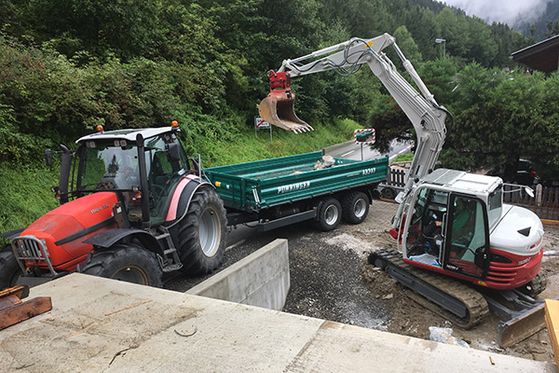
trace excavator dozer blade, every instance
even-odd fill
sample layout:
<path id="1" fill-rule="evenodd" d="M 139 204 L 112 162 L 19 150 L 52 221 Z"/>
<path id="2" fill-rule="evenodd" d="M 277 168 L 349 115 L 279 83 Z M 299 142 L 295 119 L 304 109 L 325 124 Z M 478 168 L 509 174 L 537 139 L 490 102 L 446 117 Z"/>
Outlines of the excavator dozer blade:
<path id="1" fill-rule="evenodd" d="M 258 106 L 259 113 L 262 119 L 279 128 L 297 133 L 300 133 L 312 131 L 313 129 L 309 124 L 297 117 L 294 111 L 294 95 L 288 97 L 284 94 L 274 94 L 272 91 L 267 97 L 262 100 Z"/>
<path id="2" fill-rule="evenodd" d="M 543 302 L 530 309 L 523 312 L 507 321 L 502 321 L 497 324 L 497 343 L 504 348 L 509 347 L 529 337 L 543 329 L 545 327 L 544 306 Z"/>

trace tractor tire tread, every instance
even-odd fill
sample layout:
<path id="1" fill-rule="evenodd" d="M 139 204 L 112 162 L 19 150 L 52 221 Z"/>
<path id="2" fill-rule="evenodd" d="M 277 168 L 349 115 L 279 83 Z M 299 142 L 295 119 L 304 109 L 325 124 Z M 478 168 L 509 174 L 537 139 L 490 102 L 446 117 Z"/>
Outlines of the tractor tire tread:
<path id="1" fill-rule="evenodd" d="M 180 258 L 183 265 L 182 271 L 190 275 L 206 275 L 222 265 L 226 242 L 226 231 L 227 221 L 226 212 L 221 199 L 212 188 L 202 188 L 195 192 L 190 204 L 187 212 L 180 225 L 178 233 L 178 249 Z M 220 245 L 214 256 L 210 257 L 205 256 L 200 245 L 199 233 L 198 229 L 199 219 L 204 207 L 211 203 L 217 205 L 217 209 L 220 213 L 221 227 L 222 228 Z"/>
<path id="2" fill-rule="evenodd" d="M 108 250 L 98 251 L 91 254 L 88 258 L 86 262 L 79 265 L 77 271 L 83 273 L 100 277 L 105 277 L 106 272 L 115 261 L 121 260 L 125 257 L 136 256 L 136 259 L 144 260 L 147 266 L 142 267 L 150 278 L 148 286 L 159 287 L 163 287 L 162 276 L 162 270 L 154 253 L 137 245 L 127 244 L 117 244 Z M 137 261 L 133 264 L 138 264 Z"/>

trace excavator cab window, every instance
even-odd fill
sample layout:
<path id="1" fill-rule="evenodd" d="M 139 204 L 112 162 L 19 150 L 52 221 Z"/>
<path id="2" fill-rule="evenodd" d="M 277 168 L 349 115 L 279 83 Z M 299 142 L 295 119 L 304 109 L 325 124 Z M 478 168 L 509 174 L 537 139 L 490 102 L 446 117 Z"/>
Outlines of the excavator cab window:
<path id="1" fill-rule="evenodd" d="M 443 235 L 444 229 L 444 218 L 447 210 L 448 196 L 447 192 L 427 188 L 423 188 L 419 193 L 418 197 L 415 204 L 406 244 L 408 259 L 432 266 L 441 266 L 442 250 L 444 239 Z"/>
<path id="2" fill-rule="evenodd" d="M 449 209 L 448 222 L 445 235 L 446 240 L 445 245 L 444 267 L 449 270 L 476 277 L 482 277 L 484 269 L 478 266 L 476 259 L 487 250 L 489 241 L 487 213 L 485 204 L 480 199 L 470 196 L 451 194 L 449 205 Z"/>

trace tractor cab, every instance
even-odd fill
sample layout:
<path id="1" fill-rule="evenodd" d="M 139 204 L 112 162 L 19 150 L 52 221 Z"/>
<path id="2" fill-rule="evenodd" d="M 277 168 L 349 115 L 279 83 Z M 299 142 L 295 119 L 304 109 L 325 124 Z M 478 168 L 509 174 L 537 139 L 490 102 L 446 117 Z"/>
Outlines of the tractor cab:
<path id="1" fill-rule="evenodd" d="M 164 221 L 169 200 L 177 180 L 189 170 L 190 166 L 185 153 L 177 137 L 178 129 L 167 127 L 162 128 L 134 129 L 99 132 L 85 136 L 77 140 L 78 148 L 74 153 L 63 151 L 59 192 L 61 203 L 93 193 L 110 191 L 116 193 L 120 204 L 124 207 L 126 218 L 132 226 L 146 224 L 157 225 Z"/>
<path id="2" fill-rule="evenodd" d="M 530 263 L 539 265 L 540 261 L 534 260 L 540 254 L 543 229 L 540 221 L 535 214 L 522 208 L 503 204 L 503 183 L 500 178 L 473 174 L 454 170 L 438 169 L 419 181 L 412 191 L 412 197 L 406 209 L 406 218 L 403 223 L 402 247 L 405 261 L 410 264 L 440 272 L 444 272 L 458 278 L 484 282 L 489 279 L 497 283 L 497 287 L 510 285 L 506 282 L 510 280 L 517 286 L 523 285 L 521 281 L 528 282 L 536 268 L 532 266 L 523 266 Z M 513 279 L 494 272 L 492 261 L 502 263 L 495 268 L 510 266 L 515 267 L 517 277 Z M 526 276 L 517 276 L 524 271 Z M 525 217 L 520 220 L 516 218 L 521 215 Z"/>

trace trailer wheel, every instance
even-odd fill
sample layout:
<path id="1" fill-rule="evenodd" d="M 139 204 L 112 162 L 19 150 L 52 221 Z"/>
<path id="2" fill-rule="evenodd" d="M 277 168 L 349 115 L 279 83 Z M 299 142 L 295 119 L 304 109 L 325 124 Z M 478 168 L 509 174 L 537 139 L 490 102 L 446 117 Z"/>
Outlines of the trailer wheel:
<path id="1" fill-rule="evenodd" d="M 10 246 L 6 246 L 0 253 L 0 290 L 2 289 L 11 287 L 17 284 L 21 274 L 21 270 L 14 256 Z"/>
<path id="2" fill-rule="evenodd" d="M 342 206 L 342 216 L 344 221 L 350 224 L 359 224 L 363 222 L 367 216 L 369 211 L 369 200 L 368 196 L 364 193 L 359 191 L 354 191 L 344 196 L 341 202 Z"/>
<path id="3" fill-rule="evenodd" d="M 396 195 L 396 191 L 394 189 L 387 187 L 386 187 L 382 189 L 380 193 L 382 198 L 389 199 L 395 199 Z"/>
<path id="4" fill-rule="evenodd" d="M 132 244 L 116 244 L 112 249 L 104 251 L 94 252 L 88 259 L 86 263 L 78 266 L 78 271 L 82 273 L 144 285 L 156 287 L 162 287 L 162 270 L 154 253 L 138 245 Z"/>
<path id="5" fill-rule="evenodd" d="M 195 193 L 183 222 L 181 222 L 178 234 L 178 248 L 181 261 L 183 264 L 183 271 L 189 274 L 206 274 L 211 272 L 222 264 L 226 241 L 226 229 L 227 223 L 226 212 L 222 201 L 213 188 L 202 188 Z"/>
<path id="6" fill-rule="evenodd" d="M 342 210 L 340 203 L 337 199 L 333 198 L 327 198 L 320 203 L 318 209 L 317 222 L 317 226 L 320 230 L 325 231 L 330 231 L 336 228 L 339 224 L 341 220 Z"/>

